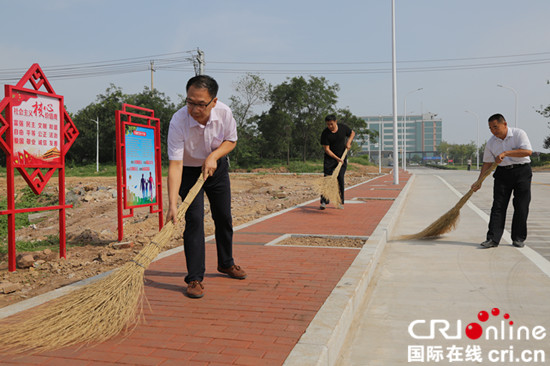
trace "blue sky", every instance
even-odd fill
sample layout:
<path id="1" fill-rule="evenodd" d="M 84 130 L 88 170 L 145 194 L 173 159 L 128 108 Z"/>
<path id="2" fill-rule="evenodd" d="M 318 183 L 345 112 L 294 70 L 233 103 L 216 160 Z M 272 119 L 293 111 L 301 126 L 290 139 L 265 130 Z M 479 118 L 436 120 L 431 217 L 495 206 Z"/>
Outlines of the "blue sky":
<path id="1" fill-rule="evenodd" d="M 339 85 L 339 107 L 348 107 L 356 115 L 388 115 L 392 113 L 391 36 L 391 0 L 289 1 L 173 1 L 80 0 L 16 1 L 0 0 L 2 11 L 0 49 L 0 73 L 13 69 L 25 70 L 35 62 L 41 65 L 56 92 L 62 95 L 70 112 L 75 112 L 91 103 L 113 83 L 128 93 L 137 93 L 150 84 L 149 60 L 155 56 L 199 49 L 205 51 L 206 73 L 215 77 L 220 83 L 219 100 L 226 101 L 234 93 L 233 86 L 246 70 L 256 71 L 271 84 L 277 85 L 294 76 L 324 76 L 330 83 Z M 550 132 L 547 122 L 535 110 L 550 103 L 550 45 L 549 0 L 396 0 L 397 92 L 397 111 L 402 115 L 407 94 L 407 114 L 433 112 L 443 119 L 443 139 L 451 143 L 468 143 L 477 139 L 477 118 L 466 109 L 480 116 L 480 144 L 490 136 L 486 120 L 492 113 L 503 113 L 512 126 L 515 119 L 515 95 L 512 90 L 496 86 L 501 84 L 515 90 L 518 96 L 518 126 L 526 130 L 535 150 L 542 151 L 542 141 Z M 48 75 L 48 68 L 124 59 L 139 60 L 142 71 L 117 75 L 56 79 Z M 176 102 L 193 70 L 190 64 L 177 70 L 160 69 L 154 73 L 154 86 Z M 408 94 L 419 87 L 424 90 Z"/>

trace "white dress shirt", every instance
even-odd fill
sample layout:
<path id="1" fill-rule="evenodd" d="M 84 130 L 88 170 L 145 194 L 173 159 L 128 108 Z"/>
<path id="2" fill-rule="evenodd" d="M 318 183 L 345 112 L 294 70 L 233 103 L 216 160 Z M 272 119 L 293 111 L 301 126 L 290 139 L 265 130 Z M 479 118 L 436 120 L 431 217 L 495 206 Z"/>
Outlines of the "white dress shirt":
<path id="1" fill-rule="evenodd" d="M 168 145 L 167 149 L 169 160 L 183 161 L 183 166 L 197 167 L 201 166 L 210 153 L 219 147 L 223 141 L 237 141 L 237 133 L 236 122 L 229 107 L 218 100 L 215 106 L 212 110 L 210 117 L 206 125 L 202 125 L 195 120 L 188 112 L 187 106 L 183 107 L 174 114 L 170 122 L 167 141 Z"/>
<path id="2" fill-rule="evenodd" d="M 530 142 L 526 133 L 522 129 L 508 127 L 507 136 L 503 139 L 497 138 L 495 135 L 491 136 L 487 142 L 483 157 L 483 162 L 488 163 L 493 163 L 496 157 L 505 151 L 521 149 L 532 150 Z M 498 166 L 506 166 L 516 164 L 521 164 L 530 163 L 530 156 L 522 157 L 511 157 L 507 156 L 503 160 Z"/>

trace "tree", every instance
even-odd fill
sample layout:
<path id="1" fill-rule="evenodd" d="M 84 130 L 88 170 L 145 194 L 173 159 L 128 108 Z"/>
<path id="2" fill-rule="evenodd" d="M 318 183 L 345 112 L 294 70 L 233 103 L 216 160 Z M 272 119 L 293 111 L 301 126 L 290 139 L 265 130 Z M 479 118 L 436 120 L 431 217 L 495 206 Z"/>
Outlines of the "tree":
<path id="1" fill-rule="evenodd" d="M 356 137 L 352 145 L 352 152 L 361 151 L 361 146 L 358 145 L 357 140 L 364 140 L 365 135 L 369 136 L 369 140 L 373 143 L 377 143 L 376 139 L 378 135 L 378 131 L 372 131 L 366 128 L 366 121 L 362 118 L 355 116 L 351 112 L 347 107 L 343 109 L 339 109 L 337 112 L 338 123 L 342 123 L 347 125 L 349 127 L 356 133 Z"/>
<path id="2" fill-rule="evenodd" d="M 291 121 L 289 134 L 291 138 L 290 145 L 288 145 L 288 156 L 301 156 L 304 161 L 311 156 L 320 156 L 320 150 L 318 145 L 319 137 L 324 126 L 324 116 L 334 109 L 337 99 L 336 92 L 340 89 L 337 84 L 330 85 L 324 77 L 319 77 L 310 76 L 309 81 L 301 76 L 290 79 L 274 88 L 271 93 L 270 98 L 272 105 L 270 112 L 271 117 L 285 115 L 285 121 Z M 265 134 L 261 131 L 266 141 L 273 142 L 272 137 Z"/>
<path id="3" fill-rule="evenodd" d="M 141 93 L 129 95 L 123 93 L 121 88 L 111 84 L 104 94 L 98 95 L 95 103 L 90 104 L 75 114 L 72 118 L 80 133 L 74 144 L 69 151 L 67 160 L 82 163 L 95 161 L 96 149 L 91 147 L 96 147 L 96 133 L 97 125 L 94 121 L 99 120 L 99 160 L 103 163 L 116 163 L 116 121 L 115 110 L 121 110 L 124 103 L 155 110 L 155 118 L 160 118 L 161 132 L 161 150 L 163 159 L 167 159 L 166 144 L 167 132 L 171 118 L 177 109 L 163 93 L 145 87 Z"/>
<path id="4" fill-rule="evenodd" d="M 238 126 L 245 124 L 252 114 L 254 106 L 265 104 L 269 99 L 269 94 L 271 86 L 263 79 L 258 75 L 248 73 L 240 79 L 234 84 L 235 91 L 238 95 L 230 97 L 231 103 L 231 107 L 234 117 L 237 122 Z"/>
<path id="5" fill-rule="evenodd" d="M 261 145 L 259 134 L 257 126 L 258 118 L 253 112 L 253 107 L 266 103 L 269 97 L 269 93 L 271 86 L 264 80 L 257 75 L 253 74 L 247 74 L 234 84 L 235 91 L 238 94 L 230 97 L 230 106 L 237 124 L 238 136 L 238 142 L 236 147 L 231 154 L 235 161 L 242 166 L 247 166 L 246 161 L 253 162 L 259 155 L 258 150 Z"/>
<path id="6" fill-rule="evenodd" d="M 443 140 L 442 140 L 440 144 L 437 146 L 436 150 L 440 155 L 442 159 L 446 159 L 450 151 L 451 145 L 447 142 Z"/>
<path id="7" fill-rule="evenodd" d="M 261 147 L 258 152 L 261 157 L 268 158 L 285 158 L 287 165 L 290 163 L 292 134 L 293 128 L 292 127 L 293 122 L 288 114 L 278 109 L 272 107 L 268 112 L 262 114 L 257 120 L 258 129 L 261 134 Z"/>
<path id="8" fill-rule="evenodd" d="M 464 165 L 464 161 L 470 158 L 475 158 L 476 148 L 475 144 L 473 141 L 468 144 L 450 144 L 444 141 L 443 140 L 437 148 L 437 150 L 441 155 L 443 159 L 452 159 L 456 163 Z"/>
<path id="9" fill-rule="evenodd" d="M 122 91 L 122 89 L 112 84 L 106 89 L 105 94 L 98 95 L 96 99 L 96 103 L 92 103 L 76 113 L 72 119 L 80 133 L 70 150 L 67 157 L 74 162 L 84 163 L 95 161 L 96 152 L 94 148 L 90 148 L 96 146 L 96 124 L 94 121 L 99 120 L 99 161 L 104 163 L 108 162 L 111 163 L 116 161 L 115 110 L 120 109 L 124 101 L 128 97 Z"/>
<path id="10" fill-rule="evenodd" d="M 537 112 L 546 118 L 550 118 L 550 105 L 544 108 L 543 109 L 542 105 L 540 110 L 537 110 Z M 548 135 L 543 141 L 543 148 L 546 149 L 550 149 L 550 135 Z M 550 122 L 546 122 L 548 123 L 548 128 L 550 128 Z"/>
<path id="11" fill-rule="evenodd" d="M 160 118 L 160 129 L 161 149 L 162 161 L 168 161 L 167 148 L 167 138 L 169 126 L 172 116 L 179 108 L 175 104 L 171 102 L 169 97 L 165 96 L 165 94 L 155 89 L 151 91 L 148 87 L 144 87 L 144 89 L 141 93 L 137 94 L 128 95 L 125 103 L 145 108 L 154 110 L 155 114 L 155 118 Z"/>

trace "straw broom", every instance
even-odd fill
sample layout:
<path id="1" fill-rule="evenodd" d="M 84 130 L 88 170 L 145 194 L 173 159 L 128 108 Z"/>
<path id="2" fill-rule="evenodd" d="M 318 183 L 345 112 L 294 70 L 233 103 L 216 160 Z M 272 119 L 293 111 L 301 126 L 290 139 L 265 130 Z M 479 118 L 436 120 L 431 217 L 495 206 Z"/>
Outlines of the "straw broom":
<path id="1" fill-rule="evenodd" d="M 315 185 L 318 192 L 321 195 L 328 201 L 333 203 L 338 206 L 338 205 L 342 204 L 341 196 L 340 195 L 338 181 L 337 179 L 342 166 L 348 151 L 347 147 L 341 157 L 342 162 L 339 162 L 332 175 L 321 178 L 316 181 Z"/>
<path id="2" fill-rule="evenodd" d="M 460 199 L 456 205 L 435 221 L 430 225 L 420 232 L 415 234 L 402 236 L 397 239 L 399 240 L 431 239 L 440 237 L 440 236 L 453 230 L 457 224 L 460 212 L 460 210 L 474 193 L 473 189 L 472 188 Z M 490 173 L 499 165 L 495 161 L 492 166 L 483 173 L 475 183 L 481 184 Z"/>
<path id="3" fill-rule="evenodd" d="M 131 330 L 143 319 L 144 279 L 144 271 L 170 240 L 176 227 L 170 220 L 136 256 L 110 275 L 104 278 L 62 297 L 57 301 L 50 302 L 39 308 L 23 321 L 0 324 L 0 352 L 5 353 L 34 353 L 57 349 L 77 344 L 87 344 L 104 341 L 118 334 L 124 329 Z M 202 174 L 191 189 L 178 209 L 176 217 L 177 222 L 182 220 L 188 208 L 204 184 Z"/>

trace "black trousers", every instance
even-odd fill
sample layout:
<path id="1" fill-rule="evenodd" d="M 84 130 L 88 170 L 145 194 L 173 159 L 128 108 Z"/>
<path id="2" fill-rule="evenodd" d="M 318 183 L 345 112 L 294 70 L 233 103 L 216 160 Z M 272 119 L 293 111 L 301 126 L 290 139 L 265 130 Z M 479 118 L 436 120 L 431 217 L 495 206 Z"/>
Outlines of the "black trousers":
<path id="1" fill-rule="evenodd" d="M 189 207 L 185 215 L 184 248 L 188 273 L 184 281 L 188 283 L 195 280 L 202 281 L 205 273 L 205 245 L 204 222 L 204 192 L 209 200 L 212 217 L 215 225 L 215 235 L 218 263 L 222 268 L 227 268 L 233 265 L 232 249 L 233 231 L 231 209 L 231 195 L 227 156 L 218 160 L 218 165 L 214 174 L 205 181 L 203 187 Z M 180 195 L 183 200 L 191 188 L 196 182 L 201 173 L 201 167 L 183 167 L 182 183 L 180 189 Z"/>
<path id="2" fill-rule="evenodd" d="M 523 242 L 527 236 L 527 221 L 531 196 L 531 188 L 532 172 L 530 164 L 525 164 L 509 169 L 502 167 L 497 167 L 494 175 L 493 204 L 491 209 L 490 220 L 487 235 L 487 240 L 492 240 L 498 243 L 500 242 L 505 226 L 507 208 L 512 194 L 514 195 L 513 202 L 514 211 L 512 220 L 511 235 L 512 240 Z"/>
<path id="3" fill-rule="evenodd" d="M 338 175 L 337 179 L 339 187 L 339 191 L 342 204 L 344 203 L 344 196 L 345 186 L 344 177 L 347 167 L 347 158 L 343 164 Z M 338 164 L 338 162 L 334 159 L 324 160 L 324 176 L 328 176 L 332 175 Z M 320 202 L 323 203 L 328 204 L 329 202 L 325 197 L 321 196 Z"/>

